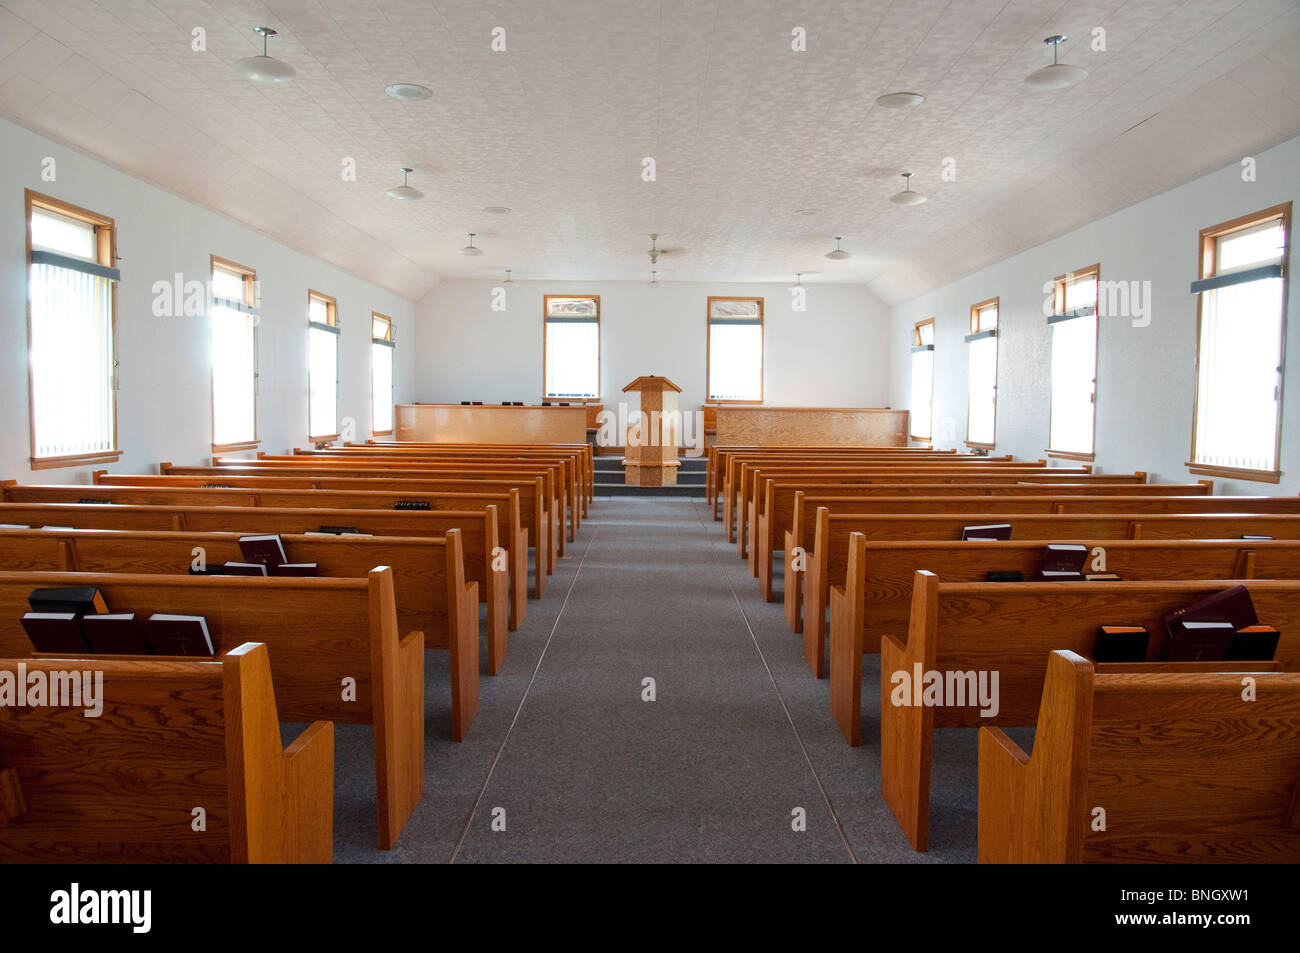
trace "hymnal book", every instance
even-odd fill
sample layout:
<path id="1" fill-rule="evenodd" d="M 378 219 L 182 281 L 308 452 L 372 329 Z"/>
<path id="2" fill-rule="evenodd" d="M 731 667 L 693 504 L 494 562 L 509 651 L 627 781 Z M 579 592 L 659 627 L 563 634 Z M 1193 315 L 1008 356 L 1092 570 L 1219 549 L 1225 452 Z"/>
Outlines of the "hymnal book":
<path id="1" fill-rule="evenodd" d="M 201 485 L 201 489 L 221 489 L 234 488 L 234 486 L 230 484 L 218 483 L 206 483 Z"/>
<path id="2" fill-rule="evenodd" d="M 1188 607 L 1170 612 L 1163 619 L 1172 637 L 1174 624 L 1180 621 L 1206 621 L 1230 623 L 1234 630 L 1257 624 L 1258 620 L 1247 587 L 1238 585 L 1216 593 Z"/>
<path id="3" fill-rule="evenodd" d="M 1025 581 L 1022 573 L 1017 570 L 995 570 L 986 572 L 986 582 L 1021 582 Z"/>
<path id="4" fill-rule="evenodd" d="M 1280 633 L 1276 628 L 1266 625 L 1254 625 L 1237 630 L 1224 657 L 1224 661 L 1273 661 L 1280 637 Z"/>
<path id="5" fill-rule="evenodd" d="M 30 526 L 21 524 L 0 524 L 0 530 L 23 530 L 30 529 Z"/>
<path id="6" fill-rule="evenodd" d="M 1086 581 L 1121 581 L 1121 577 L 1115 573 L 1106 572 L 1104 573 L 1091 573 L 1083 575 Z"/>
<path id="7" fill-rule="evenodd" d="M 274 566 L 289 561 L 279 534 L 241 536 L 238 542 L 244 562 Z"/>
<path id="8" fill-rule="evenodd" d="M 1046 545 L 1039 571 L 1046 577 L 1048 573 L 1054 574 L 1051 578 L 1062 578 L 1060 574 L 1067 574 L 1073 578 L 1082 578 L 1082 571 L 1088 555 L 1088 547 L 1081 544 L 1053 544 Z"/>
<path id="9" fill-rule="evenodd" d="M 70 526 L 48 525 L 44 525 L 40 527 L 42 530 L 63 531 L 69 531 L 75 528 Z"/>
<path id="10" fill-rule="evenodd" d="M 1097 662 L 1141 662 L 1146 660 L 1149 638 L 1149 631 L 1143 626 L 1100 625 L 1093 653 L 1093 659 Z"/>
<path id="11" fill-rule="evenodd" d="M 1084 577 L 1082 573 L 1071 571 L 1041 570 L 1038 575 L 1038 581 L 1060 582 L 1077 581 L 1083 581 Z"/>
<path id="12" fill-rule="evenodd" d="M 1223 661 L 1237 629 L 1229 622 L 1217 621 L 1179 620 L 1171 625 L 1170 638 L 1163 657 L 1168 661 Z"/>
<path id="13" fill-rule="evenodd" d="M 308 563 L 284 563 L 272 569 L 271 575 L 281 577 L 313 577 L 318 576 L 317 563 L 312 562 Z"/>
<path id="14" fill-rule="evenodd" d="M 394 510 L 413 510 L 426 511 L 430 509 L 430 503 L 426 500 L 399 500 L 394 503 Z"/>
<path id="15" fill-rule="evenodd" d="M 322 525 L 316 533 L 308 533 L 311 535 L 361 535 L 359 530 L 355 527 L 341 526 Z"/>
<path id="16" fill-rule="evenodd" d="M 147 621 L 146 638 L 156 653 L 162 655 L 215 656 L 215 649 L 204 617 L 155 613 Z"/>
<path id="17" fill-rule="evenodd" d="M 227 561 L 222 565 L 220 574 L 227 575 L 264 577 L 269 575 L 268 568 L 265 564 L 257 563 Z"/>
<path id="18" fill-rule="evenodd" d="M 151 649 L 145 637 L 143 622 L 133 612 L 90 615 L 83 617 L 82 624 L 86 640 L 92 652 L 99 654 L 131 655 L 136 654 L 151 654 Z"/>
<path id="19" fill-rule="evenodd" d="M 1269 535 L 1250 535 L 1248 534 L 1241 537 L 1242 540 L 1264 541 L 1270 541 L 1274 539 L 1274 537 Z"/>
<path id="20" fill-rule="evenodd" d="M 994 524 L 973 525 L 963 527 L 961 540 L 1010 540 L 1012 527 L 1009 523 Z"/>
<path id="21" fill-rule="evenodd" d="M 71 612 L 77 614 L 90 614 L 105 613 L 109 611 L 108 605 L 98 588 L 91 586 L 84 587 L 65 587 L 39 588 L 32 591 L 28 598 L 31 611 L 38 613 L 58 613 Z"/>
<path id="22" fill-rule="evenodd" d="M 110 499 L 102 498 L 87 497 L 77 499 L 77 504 L 95 504 L 112 505 L 112 501 Z"/>
<path id="23" fill-rule="evenodd" d="M 87 652 L 87 646 L 77 613 L 73 612 L 29 612 L 24 614 L 21 621 L 35 651 L 41 654 L 81 654 Z"/>

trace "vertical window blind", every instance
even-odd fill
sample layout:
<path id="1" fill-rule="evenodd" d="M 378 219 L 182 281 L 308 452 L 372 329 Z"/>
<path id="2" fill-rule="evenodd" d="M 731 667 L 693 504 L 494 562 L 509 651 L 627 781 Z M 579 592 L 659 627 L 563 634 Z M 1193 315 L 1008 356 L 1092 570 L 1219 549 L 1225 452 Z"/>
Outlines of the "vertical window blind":
<path id="1" fill-rule="evenodd" d="M 338 404 L 338 350 L 339 332 L 335 302 L 331 299 L 309 293 L 308 365 L 309 438 L 334 437 L 338 432 L 337 414 Z"/>
<path id="2" fill-rule="evenodd" d="M 390 433 L 394 428 L 394 345 L 391 320 L 375 313 L 372 317 L 371 385 L 372 433 Z"/>
<path id="3" fill-rule="evenodd" d="M 763 299 L 710 298 L 709 302 L 708 325 L 708 396 L 710 400 L 761 401 L 763 392 Z"/>
<path id="4" fill-rule="evenodd" d="M 596 296 L 546 296 L 544 307 L 544 334 L 545 338 L 544 387 L 546 397 L 592 399 L 599 395 L 599 300 Z"/>
<path id="5" fill-rule="evenodd" d="M 934 348 L 934 325 L 933 320 L 916 325 L 914 332 L 911 359 L 911 389 L 909 421 L 909 436 L 921 439 L 932 439 L 932 423 Z"/>
<path id="6" fill-rule="evenodd" d="M 967 442 L 992 445 L 995 439 L 997 367 L 998 349 L 997 327 L 999 302 L 995 300 L 972 308 L 971 333 L 966 339 L 968 346 L 968 403 Z"/>
<path id="7" fill-rule="evenodd" d="M 1049 319 L 1051 338 L 1051 396 L 1049 438 L 1049 451 L 1087 455 L 1094 452 L 1094 433 L 1097 362 L 1097 299 L 1099 271 L 1091 270 L 1077 275 L 1069 275 L 1057 280 L 1055 287 L 1055 312 Z"/>
<path id="8" fill-rule="evenodd" d="M 256 438 L 256 325 L 259 311 L 245 288 L 251 276 L 216 264 L 213 268 L 212 303 L 209 313 L 212 349 L 213 445 L 225 445 L 254 442 Z"/>

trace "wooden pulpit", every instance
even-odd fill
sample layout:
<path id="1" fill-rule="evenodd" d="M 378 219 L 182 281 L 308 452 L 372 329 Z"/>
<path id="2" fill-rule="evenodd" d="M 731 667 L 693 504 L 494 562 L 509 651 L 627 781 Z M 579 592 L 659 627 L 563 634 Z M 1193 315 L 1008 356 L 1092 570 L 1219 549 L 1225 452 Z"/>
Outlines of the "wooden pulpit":
<path id="1" fill-rule="evenodd" d="M 676 485 L 677 476 L 681 423 L 678 395 L 682 389 L 664 376 L 639 376 L 622 389 L 628 396 L 627 429 L 623 462 L 626 485 L 658 486 Z"/>

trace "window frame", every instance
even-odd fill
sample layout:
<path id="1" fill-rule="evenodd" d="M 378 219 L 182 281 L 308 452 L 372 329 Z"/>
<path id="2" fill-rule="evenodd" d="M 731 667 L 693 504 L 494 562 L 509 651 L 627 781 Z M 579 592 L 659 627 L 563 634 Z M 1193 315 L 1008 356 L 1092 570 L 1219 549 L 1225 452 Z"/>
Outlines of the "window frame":
<path id="1" fill-rule="evenodd" d="M 230 452 L 255 449 L 260 446 L 258 403 L 259 379 L 259 330 L 260 320 L 253 323 L 253 440 L 219 444 L 213 441 L 211 445 L 213 453 Z M 210 257 L 209 280 L 215 282 L 215 273 L 218 267 L 241 274 L 245 305 L 257 306 L 257 274 L 256 269 L 213 254 Z M 210 363 L 211 433 L 215 438 L 215 362 Z"/>
<path id="2" fill-rule="evenodd" d="M 32 218 L 33 210 L 38 209 L 73 218 L 91 225 L 95 230 L 97 264 L 115 269 L 117 261 L 115 219 L 29 189 L 24 189 L 27 307 L 27 359 L 29 429 L 29 469 L 38 470 L 118 462 L 122 453 L 118 437 L 118 408 L 117 281 L 111 282 L 109 316 L 111 349 L 110 385 L 113 416 L 112 450 L 38 458 L 36 453 L 35 430 L 35 384 L 31 359 L 33 341 L 31 276 L 33 263 Z"/>
<path id="3" fill-rule="evenodd" d="M 765 298 L 760 296 L 708 296 L 706 304 L 706 376 L 705 403 L 712 405 L 741 405 L 758 406 L 763 404 L 765 399 L 765 347 L 766 343 L 765 310 Z M 759 315 L 760 349 L 759 397 L 755 399 L 726 399 L 713 397 L 711 389 L 711 353 L 712 309 L 714 301 L 757 301 Z"/>
<path id="4" fill-rule="evenodd" d="M 308 380 L 307 403 L 307 433 L 309 442 L 322 441 L 333 441 L 339 439 L 340 434 L 336 432 L 329 434 L 313 434 L 311 426 L 311 399 L 312 401 L 310 335 L 313 329 L 332 329 L 329 333 L 335 335 L 336 360 L 335 379 L 335 423 L 337 431 L 338 420 L 340 379 L 338 371 L 339 345 L 341 333 L 337 310 L 337 298 L 308 288 L 308 343 L 307 354 Z M 320 301 L 326 305 L 326 325 L 311 320 L 311 305 L 313 301 Z"/>
<path id="5" fill-rule="evenodd" d="M 1281 442 L 1285 389 L 1286 335 L 1289 309 L 1289 272 L 1292 201 L 1280 204 L 1201 229 L 1198 234 L 1196 273 L 1201 280 L 1217 275 L 1217 241 L 1224 236 L 1275 220 L 1282 220 L 1284 242 L 1281 256 L 1282 276 L 1281 314 L 1279 324 L 1279 353 L 1281 361 L 1278 385 L 1278 413 L 1275 427 L 1274 470 L 1263 470 L 1196 463 L 1196 447 L 1201 355 L 1203 309 L 1203 293 L 1196 293 L 1196 352 L 1193 369 L 1192 422 L 1189 458 L 1185 465 L 1191 474 L 1237 480 L 1277 484 L 1281 481 Z M 1208 273 L 1206 268 L 1207 255 L 1214 261 Z"/>
<path id="6" fill-rule="evenodd" d="M 1054 387 L 1051 380 L 1050 367 L 1052 341 L 1049 329 L 1049 381 L 1048 448 L 1044 451 L 1048 457 L 1089 463 L 1096 462 L 1096 436 L 1100 373 L 1100 262 L 1056 276 L 1053 280 L 1053 318 L 1065 314 L 1065 305 L 1067 284 L 1089 276 L 1093 277 L 1097 290 L 1097 295 L 1094 302 L 1094 360 L 1092 406 L 1092 432 L 1091 441 L 1092 451 L 1087 453 L 1054 449 L 1050 446 L 1053 396 Z"/>
<path id="7" fill-rule="evenodd" d="M 387 346 L 394 352 L 391 359 L 390 390 L 390 398 L 395 404 L 396 386 L 395 340 L 393 319 L 383 313 L 371 310 L 371 351 L 369 356 L 370 376 L 369 401 L 372 436 L 390 436 L 394 433 L 396 420 L 395 410 L 393 417 L 393 426 L 385 430 L 375 429 L 374 408 L 374 372 L 373 345 L 378 344 Z M 373 328 L 376 318 L 385 322 L 385 333 L 383 338 L 375 338 Z"/>
<path id="8" fill-rule="evenodd" d="M 602 339 L 601 300 L 599 294 L 577 293 L 543 294 L 542 346 L 542 401 L 564 401 L 578 405 L 597 404 L 601 402 L 602 381 L 601 344 Z M 576 397 L 549 393 L 546 370 L 547 364 L 547 325 L 550 320 L 549 311 L 549 300 L 557 298 L 580 298 L 594 301 L 596 312 L 597 339 L 596 344 L 596 395 L 592 397 Z"/>
<path id="9" fill-rule="evenodd" d="M 933 341 L 928 345 L 923 344 L 921 329 L 927 326 L 931 328 L 932 338 L 937 335 L 937 325 L 934 316 L 915 323 L 912 332 L 912 343 L 909 355 L 914 355 L 918 348 L 928 347 L 931 354 L 931 381 L 929 403 L 930 435 L 920 435 L 912 432 L 915 416 L 910 405 L 908 416 L 908 436 L 910 440 L 923 441 L 933 441 L 934 423 L 933 413 L 934 405 L 934 363 L 935 345 Z M 909 356 L 909 377 L 912 369 L 911 362 L 912 358 Z M 909 405 L 910 403 L 910 379 L 909 381 Z"/>
<path id="10" fill-rule="evenodd" d="M 967 357 L 968 378 L 966 439 L 964 443 L 967 448 L 994 450 L 996 445 L 997 417 L 998 364 L 1000 355 L 1000 337 L 999 333 L 1001 325 L 1000 304 L 1000 296 L 995 296 L 973 304 L 970 309 L 970 333 L 965 340 L 968 347 Z M 977 335 L 990 333 L 979 328 L 979 313 L 993 306 L 997 311 L 997 321 L 990 335 L 995 340 L 993 384 L 994 395 L 993 402 L 993 440 L 989 442 L 971 441 L 970 436 L 970 413 L 969 346 Z"/>

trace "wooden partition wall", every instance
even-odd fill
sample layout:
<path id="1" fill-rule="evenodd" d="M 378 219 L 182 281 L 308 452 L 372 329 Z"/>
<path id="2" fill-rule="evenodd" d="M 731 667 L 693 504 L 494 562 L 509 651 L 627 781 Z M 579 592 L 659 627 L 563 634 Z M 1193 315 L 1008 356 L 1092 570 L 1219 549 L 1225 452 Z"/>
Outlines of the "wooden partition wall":
<path id="1" fill-rule="evenodd" d="M 908 411 L 879 408 L 803 408 L 719 405 L 716 409 L 717 446 L 841 446 L 852 447 L 875 446 L 907 446 Z"/>
<path id="2" fill-rule="evenodd" d="M 438 404 L 397 404 L 396 408 L 394 439 L 442 443 L 532 443 L 539 444 L 554 443 L 583 444 L 587 438 L 587 409 L 580 405 L 564 407 Z"/>

